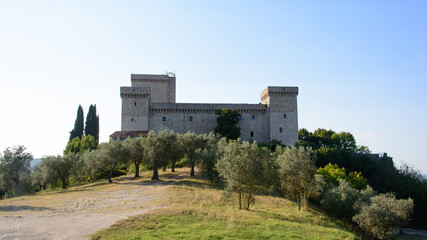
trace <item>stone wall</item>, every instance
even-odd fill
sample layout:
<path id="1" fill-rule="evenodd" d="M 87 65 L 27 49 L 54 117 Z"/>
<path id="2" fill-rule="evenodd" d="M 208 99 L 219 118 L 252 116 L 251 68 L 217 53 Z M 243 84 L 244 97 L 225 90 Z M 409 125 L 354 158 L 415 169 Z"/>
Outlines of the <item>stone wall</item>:
<path id="1" fill-rule="evenodd" d="M 242 119 L 237 126 L 241 128 L 241 138 L 246 141 L 253 140 L 260 142 L 264 142 L 269 141 L 268 130 L 268 124 L 264 124 L 268 122 L 267 106 L 262 104 L 188 104 L 184 103 L 172 104 L 151 103 L 150 106 L 149 129 L 157 132 L 165 129 L 172 130 L 179 133 L 185 133 L 189 131 L 193 131 L 200 134 L 213 132 L 215 127 L 217 126 L 216 120 L 218 116 L 215 114 L 215 110 L 226 108 L 237 110 L 241 113 Z"/>
<path id="2" fill-rule="evenodd" d="M 121 131 L 147 131 L 148 129 L 149 104 L 150 102 L 150 87 L 121 87 L 120 93 L 122 101 L 122 114 Z"/>

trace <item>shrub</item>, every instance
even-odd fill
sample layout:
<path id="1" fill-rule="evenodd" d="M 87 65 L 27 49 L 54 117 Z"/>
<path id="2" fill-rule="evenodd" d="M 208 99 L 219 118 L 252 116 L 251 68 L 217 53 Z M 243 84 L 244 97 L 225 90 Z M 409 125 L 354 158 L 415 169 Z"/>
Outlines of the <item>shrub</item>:
<path id="1" fill-rule="evenodd" d="M 412 199 L 403 199 L 399 200 L 395 198 L 394 194 L 387 193 L 378 195 L 371 198 L 371 202 L 368 206 L 367 204 L 361 207 L 361 212 L 353 217 L 353 221 L 357 223 L 359 227 L 373 237 L 380 239 L 390 239 L 394 230 L 398 227 L 408 222 L 412 213 L 414 204 Z"/>

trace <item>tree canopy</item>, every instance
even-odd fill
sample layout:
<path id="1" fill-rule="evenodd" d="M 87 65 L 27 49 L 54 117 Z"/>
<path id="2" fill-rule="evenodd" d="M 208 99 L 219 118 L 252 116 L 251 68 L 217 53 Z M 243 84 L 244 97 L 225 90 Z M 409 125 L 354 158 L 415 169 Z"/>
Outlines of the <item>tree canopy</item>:
<path id="1" fill-rule="evenodd" d="M 99 142 L 99 117 L 96 112 L 96 104 L 94 105 L 90 105 L 88 113 L 86 118 L 85 133 L 86 137 L 88 135 L 92 135 L 95 139 L 98 144 Z"/>
<path id="2" fill-rule="evenodd" d="M 33 158 L 32 154 L 25 151 L 27 149 L 23 146 L 19 145 L 11 148 L 9 147 L 4 150 L 3 154 L 0 158 L 0 167 L 1 181 L 4 188 L 10 191 L 13 187 L 13 195 L 18 197 L 19 193 L 19 187 L 20 181 L 22 177 L 30 173 L 30 163 Z"/>
<path id="3" fill-rule="evenodd" d="M 217 120 L 217 125 L 214 130 L 214 133 L 222 136 L 227 138 L 228 139 L 236 139 L 240 137 L 240 127 L 235 126 L 239 121 L 239 117 L 240 119 L 241 115 L 238 110 L 233 110 L 226 108 L 222 109 L 219 109 L 215 111 L 216 115 L 218 115 Z"/>
<path id="4" fill-rule="evenodd" d="M 69 139 L 70 141 L 76 137 L 80 138 L 81 139 L 83 135 L 84 129 L 84 116 L 83 109 L 81 105 L 79 105 L 75 122 L 74 127 L 70 133 L 70 137 Z"/>

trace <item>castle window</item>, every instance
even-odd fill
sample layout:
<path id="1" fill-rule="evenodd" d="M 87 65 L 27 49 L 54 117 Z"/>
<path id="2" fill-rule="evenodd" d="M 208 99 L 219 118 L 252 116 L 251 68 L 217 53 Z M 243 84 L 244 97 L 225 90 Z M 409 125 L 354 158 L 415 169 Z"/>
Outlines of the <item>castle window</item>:
<path id="1" fill-rule="evenodd" d="M 250 133 L 250 137 L 254 137 L 254 132 L 252 130 Z"/>
<path id="2" fill-rule="evenodd" d="M 166 122 L 166 116 L 162 116 L 162 122 Z"/>
<path id="3" fill-rule="evenodd" d="M 285 117 L 283 118 L 287 118 L 286 114 L 282 115 Z"/>
<path id="4" fill-rule="evenodd" d="M 134 122 L 134 120 L 135 119 L 131 118 L 131 122 Z"/>
<path id="5" fill-rule="evenodd" d="M 251 118 L 253 120 L 255 120 L 256 116 L 255 118 L 255 115 L 252 115 Z"/>
<path id="6" fill-rule="evenodd" d="M 189 121 L 192 122 L 193 120 L 193 116 L 189 116 Z"/>
<path id="7" fill-rule="evenodd" d="M 134 102 L 134 106 L 136 106 L 136 102 Z"/>
<path id="8" fill-rule="evenodd" d="M 281 126 L 279 130 L 281 134 L 283 131 L 282 127 Z"/>

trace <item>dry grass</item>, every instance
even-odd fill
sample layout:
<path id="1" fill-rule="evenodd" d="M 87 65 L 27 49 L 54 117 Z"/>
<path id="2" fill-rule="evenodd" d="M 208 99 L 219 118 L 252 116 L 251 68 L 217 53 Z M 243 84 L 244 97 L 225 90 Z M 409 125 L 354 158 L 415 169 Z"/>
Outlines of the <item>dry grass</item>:
<path id="1" fill-rule="evenodd" d="M 198 177 L 190 178 L 188 177 L 175 184 L 163 188 L 160 192 L 166 196 L 164 204 L 169 207 L 155 210 L 147 214 L 120 221 L 112 226 L 93 235 L 92 239 L 284 239 L 359 239 L 356 235 L 343 229 L 332 222 L 321 213 L 311 210 L 299 212 L 295 203 L 282 198 L 270 196 L 258 196 L 256 202 L 250 210 L 238 210 L 237 202 L 232 199 L 224 199 L 221 186 L 209 183 L 205 179 Z"/>

